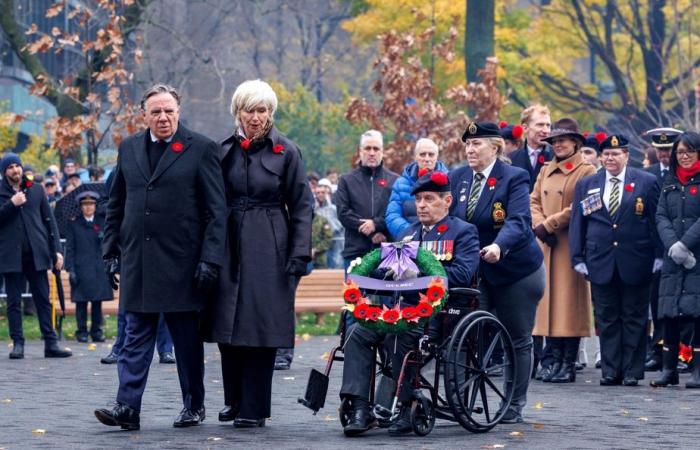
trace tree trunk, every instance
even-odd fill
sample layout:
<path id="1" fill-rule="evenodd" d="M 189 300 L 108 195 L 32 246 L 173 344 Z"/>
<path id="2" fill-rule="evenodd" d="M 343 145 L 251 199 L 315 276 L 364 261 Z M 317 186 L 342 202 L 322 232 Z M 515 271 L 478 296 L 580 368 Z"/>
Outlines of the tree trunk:
<path id="1" fill-rule="evenodd" d="M 465 69 L 467 82 L 478 82 L 477 71 L 483 68 L 487 57 L 494 55 L 494 20 L 495 0 L 466 0 L 466 24 L 464 49 L 465 53 Z"/>

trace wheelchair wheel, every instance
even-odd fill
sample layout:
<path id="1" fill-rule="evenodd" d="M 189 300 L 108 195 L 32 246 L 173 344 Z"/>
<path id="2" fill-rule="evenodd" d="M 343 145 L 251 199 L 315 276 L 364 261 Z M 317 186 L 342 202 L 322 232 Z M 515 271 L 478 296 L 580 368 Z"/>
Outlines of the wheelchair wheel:
<path id="1" fill-rule="evenodd" d="M 432 402 L 429 398 L 422 397 L 422 398 L 414 400 L 411 407 L 411 422 L 413 430 L 418 436 L 426 436 L 433 430 L 436 417 Z"/>
<path id="2" fill-rule="evenodd" d="M 339 419 L 342 427 L 348 426 L 347 425 L 350 421 L 350 416 L 352 412 L 352 409 L 350 401 L 348 398 L 343 398 L 340 405 L 339 410 Z"/>
<path id="3" fill-rule="evenodd" d="M 480 311 L 464 317 L 454 329 L 446 348 L 445 360 L 444 381 L 447 400 L 456 420 L 465 428 L 472 432 L 486 432 L 499 423 L 511 403 L 514 389 L 514 350 L 509 334 L 503 325 L 491 314 Z M 493 379 L 492 373 L 503 368 L 504 378 Z M 495 362 L 495 355 L 502 355 L 502 361 Z"/>

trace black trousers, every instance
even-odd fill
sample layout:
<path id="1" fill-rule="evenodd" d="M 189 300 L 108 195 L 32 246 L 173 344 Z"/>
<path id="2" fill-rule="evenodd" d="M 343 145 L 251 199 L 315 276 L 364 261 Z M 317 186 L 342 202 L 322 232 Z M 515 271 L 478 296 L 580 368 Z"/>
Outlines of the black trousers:
<path id="1" fill-rule="evenodd" d="M 691 317 L 684 318 L 677 317 L 673 318 L 667 318 L 663 319 L 663 335 L 664 347 L 672 350 L 678 353 L 679 345 L 681 341 L 681 333 L 690 327 L 694 332 L 692 335 L 692 348 L 700 350 L 700 317 L 693 318 Z"/>
<path id="2" fill-rule="evenodd" d="M 32 255 L 23 256 L 22 262 L 23 266 L 21 273 L 4 273 L 6 295 L 7 293 L 7 313 L 11 340 L 18 343 L 24 343 L 22 320 L 22 293 L 25 287 L 25 277 L 29 284 L 36 308 L 41 334 L 46 344 L 57 341 L 57 336 L 53 328 L 51 306 L 49 299 L 49 285 L 47 271 L 35 271 Z"/>
<path id="3" fill-rule="evenodd" d="M 635 285 L 626 284 L 621 279 L 616 269 L 611 280 L 608 284 L 599 284 L 591 283 L 591 289 L 594 306 L 596 327 L 599 331 L 601 355 L 602 376 L 607 377 L 619 378 L 628 377 L 639 379 L 644 379 L 644 365 L 646 353 L 646 329 L 650 283 Z"/>
<path id="4" fill-rule="evenodd" d="M 117 365 L 119 380 L 117 401 L 126 404 L 137 411 L 141 410 L 141 401 L 146 384 L 150 365 L 153 359 L 154 347 L 161 313 L 138 313 L 126 311 L 125 343 L 118 355 Z M 191 409 L 200 409 L 204 403 L 204 382 L 203 342 L 199 333 L 199 318 L 197 312 L 163 313 L 164 318 L 171 335 L 177 356 L 176 363 L 184 407 Z"/>
<path id="5" fill-rule="evenodd" d="M 88 303 L 90 303 L 91 315 L 90 335 L 94 338 L 103 336 L 102 325 L 103 325 L 102 306 L 102 301 L 93 301 L 91 302 L 77 302 L 75 305 L 75 312 L 77 327 L 76 336 L 82 336 L 87 337 L 88 333 L 87 324 L 87 315 Z"/>
<path id="6" fill-rule="evenodd" d="M 251 347 L 233 346 L 225 344 L 218 344 L 221 355 L 222 372 L 224 388 L 224 396 L 225 404 L 238 410 L 238 418 L 256 420 L 271 417 L 271 395 L 274 366 L 277 349 L 273 347 Z"/>
<path id="7" fill-rule="evenodd" d="M 652 349 L 660 355 L 661 346 L 660 343 L 663 337 L 663 320 L 658 319 L 658 303 L 659 295 L 660 275 L 660 271 L 659 271 L 652 275 L 652 280 L 650 288 L 650 307 L 652 319 L 653 329 L 651 337 L 651 343 Z"/>

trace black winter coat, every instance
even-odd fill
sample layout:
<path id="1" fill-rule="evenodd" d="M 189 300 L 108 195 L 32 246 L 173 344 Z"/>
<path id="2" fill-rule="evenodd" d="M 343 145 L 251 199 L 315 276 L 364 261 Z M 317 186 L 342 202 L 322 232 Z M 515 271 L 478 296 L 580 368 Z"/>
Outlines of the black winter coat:
<path id="1" fill-rule="evenodd" d="M 665 184 L 662 190 L 656 216 L 657 228 L 665 250 L 659 290 L 659 307 L 658 312 L 659 318 L 669 318 L 683 316 L 700 317 L 700 175 L 696 175 L 686 186 L 681 185 L 674 173 L 669 173 L 665 180 Z M 697 261 L 695 267 L 689 270 L 680 265 L 675 264 L 668 254 L 668 249 L 679 240 L 694 254 Z"/>
<path id="2" fill-rule="evenodd" d="M 345 246 L 342 254 L 344 258 L 349 259 L 363 256 L 377 246 L 371 242 L 372 235 L 366 236 L 358 231 L 360 224 L 360 219 L 373 219 L 376 229 L 375 233 L 380 232 L 387 236 L 387 240 L 391 238 L 385 223 L 385 215 L 394 183 L 398 177 L 397 173 L 392 172 L 381 165 L 374 169 L 362 166 L 341 177 L 334 199 L 336 203 L 339 219 L 345 229 Z"/>
<path id="3" fill-rule="evenodd" d="M 235 135 L 222 142 L 222 162 L 228 207 L 228 232 L 226 236 L 226 250 L 216 301 L 204 315 L 204 334 L 207 341 L 250 347 L 293 347 L 295 324 L 294 300 L 297 278 L 287 274 L 287 264 L 291 258 L 297 258 L 307 262 L 311 260 L 312 195 L 308 186 L 301 154 L 296 145 L 273 127 L 264 139 L 251 145 L 247 151 L 241 148 L 239 138 Z"/>
<path id="4" fill-rule="evenodd" d="M 36 183 L 25 191 L 27 202 L 19 207 L 12 205 L 11 198 L 15 192 L 5 177 L 0 183 L 0 273 L 22 273 L 22 255 L 21 244 L 26 227 L 27 239 L 32 251 L 35 270 L 40 271 L 51 269 L 56 258 L 56 252 L 61 253 L 60 238 L 56 222 L 42 187 Z"/>
<path id="5" fill-rule="evenodd" d="M 65 270 L 75 275 L 75 282 L 71 279 L 71 298 L 72 302 L 105 301 L 114 299 L 114 294 L 104 269 L 101 246 L 104 234 L 104 216 L 96 214 L 93 219 L 92 223 L 88 223 L 84 216 L 80 215 L 69 222 L 66 232 L 66 251 Z"/>
<path id="6" fill-rule="evenodd" d="M 120 146 L 118 160 L 108 202 L 103 251 L 104 256 L 121 255 L 120 307 L 131 312 L 179 312 L 202 310 L 205 300 L 194 288 L 194 272 L 199 261 L 222 265 L 225 234 L 225 199 L 219 159 L 219 147 L 214 141 L 186 129 L 181 124 L 152 174 L 149 167 L 146 145 L 150 131 L 141 132 L 124 140 Z"/>

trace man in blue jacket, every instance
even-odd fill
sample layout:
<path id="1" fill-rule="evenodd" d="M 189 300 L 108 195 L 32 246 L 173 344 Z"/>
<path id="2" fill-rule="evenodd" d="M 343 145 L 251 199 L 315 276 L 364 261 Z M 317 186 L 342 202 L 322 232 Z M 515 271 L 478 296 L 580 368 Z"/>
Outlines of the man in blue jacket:
<path id="1" fill-rule="evenodd" d="M 615 385 L 636 386 L 639 380 L 644 378 L 644 366 L 646 339 L 645 331 L 649 300 L 649 290 L 652 273 L 660 269 L 658 237 L 655 227 L 655 215 L 660 189 L 655 176 L 627 166 L 629 155 L 629 145 L 625 136 L 612 134 L 601 145 L 602 162 L 605 170 L 581 180 L 576 187 L 569 232 L 571 263 L 575 270 L 590 280 L 597 327 L 600 333 L 602 372 L 600 384 L 606 386 Z"/>

